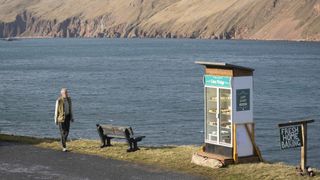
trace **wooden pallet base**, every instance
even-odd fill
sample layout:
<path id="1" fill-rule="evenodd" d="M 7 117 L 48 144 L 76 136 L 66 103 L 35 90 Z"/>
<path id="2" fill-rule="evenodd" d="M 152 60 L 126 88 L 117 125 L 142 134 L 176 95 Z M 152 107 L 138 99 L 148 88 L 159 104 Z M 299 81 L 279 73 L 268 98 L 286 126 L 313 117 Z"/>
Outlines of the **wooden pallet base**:
<path id="1" fill-rule="evenodd" d="M 223 165 L 227 165 L 234 164 L 234 161 L 232 157 L 228 157 L 216 154 L 209 153 L 201 151 L 200 151 L 196 153 L 198 155 L 206 158 L 219 160 Z M 242 157 L 238 157 L 238 163 L 255 163 L 260 162 L 259 157 L 254 155 L 252 156 Z"/>

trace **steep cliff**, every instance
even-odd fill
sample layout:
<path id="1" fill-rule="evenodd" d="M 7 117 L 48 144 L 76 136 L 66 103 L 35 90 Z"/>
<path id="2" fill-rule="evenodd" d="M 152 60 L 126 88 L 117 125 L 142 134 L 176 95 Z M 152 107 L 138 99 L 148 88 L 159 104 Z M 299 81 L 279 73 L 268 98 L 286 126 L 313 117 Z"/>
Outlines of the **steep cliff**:
<path id="1" fill-rule="evenodd" d="M 30 0 L 26 1 L 14 0 L 0 0 L 0 37 L 10 37 L 14 36 L 27 37 L 150 37 L 183 38 L 226 39 L 256 39 L 279 40 L 320 40 L 320 0 L 206 0 L 94 0 Z"/>

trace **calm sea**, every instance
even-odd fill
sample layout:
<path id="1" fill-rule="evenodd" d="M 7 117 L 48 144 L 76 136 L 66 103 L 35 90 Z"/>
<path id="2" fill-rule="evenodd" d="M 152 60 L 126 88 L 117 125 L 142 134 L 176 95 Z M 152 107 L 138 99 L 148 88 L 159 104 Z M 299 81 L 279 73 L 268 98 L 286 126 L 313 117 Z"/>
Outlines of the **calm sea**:
<path id="1" fill-rule="evenodd" d="M 120 125 L 131 125 L 138 134 L 142 134 L 148 137 L 142 142 L 149 145 L 188 144 L 195 144 L 199 145 L 203 143 L 203 87 L 202 83 L 203 67 L 195 64 L 195 60 L 221 61 L 254 68 L 254 119 L 256 123 L 256 139 L 265 159 L 269 161 L 282 161 L 292 164 L 299 164 L 299 149 L 280 150 L 278 123 L 305 118 L 314 118 L 316 122 L 309 125 L 308 134 L 309 156 L 309 165 L 320 167 L 320 43 L 304 42 L 226 41 L 196 40 L 145 39 L 32 39 L 12 42 L 0 41 L 0 128 L 2 133 L 48 137 L 59 137 L 58 130 L 53 121 L 55 101 L 58 96 L 61 87 L 67 87 L 73 99 L 75 118 L 75 122 L 72 126 L 70 138 L 83 138 L 98 139 L 95 127 L 95 123 L 110 123 Z"/>

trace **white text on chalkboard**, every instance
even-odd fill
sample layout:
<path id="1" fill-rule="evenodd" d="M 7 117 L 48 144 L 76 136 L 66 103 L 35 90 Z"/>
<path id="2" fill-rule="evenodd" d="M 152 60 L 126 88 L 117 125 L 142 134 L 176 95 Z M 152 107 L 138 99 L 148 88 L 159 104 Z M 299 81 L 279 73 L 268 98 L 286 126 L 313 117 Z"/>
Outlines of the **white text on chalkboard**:
<path id="1" fill-rule="evenodd" d="M 302 146 L 301 131 L 301 127 L 300 125 L 298 126 L 291 126 L 280 128 L 280 139 L 281 149 L 285 149 L 289 148 L 300 147 Z"/>

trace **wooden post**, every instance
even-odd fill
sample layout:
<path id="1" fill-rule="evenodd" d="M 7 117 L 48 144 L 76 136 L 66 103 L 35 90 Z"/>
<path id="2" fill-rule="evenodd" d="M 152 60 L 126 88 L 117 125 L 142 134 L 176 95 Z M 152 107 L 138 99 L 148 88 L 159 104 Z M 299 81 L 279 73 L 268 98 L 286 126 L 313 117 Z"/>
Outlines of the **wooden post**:
<path id="1" fill-rule="evenodd" d="M 261 162 L 263 162 L 262 156 L 260 151 L 258 147 L 255 142 L 253 132 L 251 134 L 249 127 L 247 126 L 250 124 L 244 124 L 246 129 L 246 131 L 248 135 L 250 138 L 251 143 L 253 147 L 254 153 L 256 156 L 257 154 L 260 161 Z M 252 125 L 254 124 L 252 123 L 251 123 Z M 253 129 L 251 130 L 253 131 Z"/>
<path id="2" fill-rule="evenodd" d="M 302 128 L 302 136 L 303 146 L 301 148 L 301 165 L 300 165 L 302 170 L 304 171 L 302 172 L 306 172 L 307 158 L 307 123 L 303 123 L 301 124 Z"/>
<path id="3" fill-rule="evenodd" d="M 233 124 L 233 159 L 235 164 L 239 163 L 238 162 L 238 158 L 237 147 L 237 142 L 236 135 L 237 137 L 236 132 L 237 132 L 236 128 L 236 124 Z"/>
<path id="4" fill-rule="evenodd" d="M 255 142 L 255 123 L 251 123 L 251 127 L 252 127 L 251 131 L 252 133 L 251 132 L 252 136 L 252 141 Z M 255 151 L 255 147 L 253 150 L 254 151 L 254 155 L 257 155 L 257 152 Z"/>

